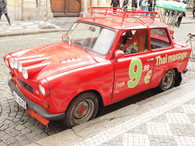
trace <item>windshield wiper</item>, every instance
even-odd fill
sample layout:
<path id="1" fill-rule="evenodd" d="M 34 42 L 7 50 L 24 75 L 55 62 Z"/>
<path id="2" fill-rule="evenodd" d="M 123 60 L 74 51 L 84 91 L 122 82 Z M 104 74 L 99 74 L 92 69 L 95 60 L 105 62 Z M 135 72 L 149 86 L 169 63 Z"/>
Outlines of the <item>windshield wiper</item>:
<path id="1" fill-rule="evenodd" d="M 71 45 L 72 44 L 70 34 L 68 33 L 69 40 L 68 41 L 69 45 Z"/>
<path id="2" fill-rule="evenodd" d="M 80 45 L 87 53 L 88 49 L 88 48 L 81 43 L 79 42 L 72 42 L 77 44 Z"/>

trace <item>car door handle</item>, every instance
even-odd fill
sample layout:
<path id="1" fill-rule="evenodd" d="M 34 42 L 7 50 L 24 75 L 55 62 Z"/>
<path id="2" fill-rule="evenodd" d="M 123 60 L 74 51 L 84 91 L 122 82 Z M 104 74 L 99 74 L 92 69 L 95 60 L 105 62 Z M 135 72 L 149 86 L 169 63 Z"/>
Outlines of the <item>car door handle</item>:
<path id="1" fill-rule="evenodd" d="M 154 61 L 154 58 L 150 58 L 152 59 L 148 59 L 145 61 Z"/>

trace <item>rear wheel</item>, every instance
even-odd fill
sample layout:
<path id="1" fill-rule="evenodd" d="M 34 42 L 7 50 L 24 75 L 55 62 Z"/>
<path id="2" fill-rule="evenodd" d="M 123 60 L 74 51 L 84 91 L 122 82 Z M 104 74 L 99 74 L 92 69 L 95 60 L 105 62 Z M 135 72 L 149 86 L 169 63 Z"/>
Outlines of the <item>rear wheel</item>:
<path id="1" fill-rule="evenodd" d="M 164 91 L 169 89 L 172 88 L 175 82 L 175 73 L 174 69 L 171 69 L 167 71 L 164 75 L 161 80 L 161 82 L 159 86 L 160 91 Z"/>
<path id="2" fill-rule="evenodd" d="M 85 122 L 89 120 L 94 118 L 96 115 L 98 111 L 98 100 L 96 95 L 92 92 L 88 92 L 81 94 L 74 99 L 69 106 L 65 114 L 65 117 L 64 122 L 67 127 L 70 128 L 74 126 Z"/>

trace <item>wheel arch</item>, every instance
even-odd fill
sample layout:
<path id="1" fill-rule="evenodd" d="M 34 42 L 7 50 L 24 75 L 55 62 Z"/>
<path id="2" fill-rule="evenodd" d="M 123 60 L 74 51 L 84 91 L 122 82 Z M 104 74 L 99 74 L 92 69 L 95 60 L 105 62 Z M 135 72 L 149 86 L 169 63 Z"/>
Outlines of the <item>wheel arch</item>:
<path id="1" fill-rule="evenodd" d="M 171 66 L 166 68 L 165 68 L 163 72 L 161 74 L 160 79 L 158 85 L 159 85 L 164 75 L 168 70 L 173 69 L 174 69 L 175 73 L 179 73 L 179 70 L 177 66 Z"/>
<path id="2" fill-rule="evenodd" d="M 98 102 L 100 108 L 98 110 L 98 114 L 102 107 L 103 108 L 104 107 L 104 103 L 102 95 L 96 90 L 94 89 L 88 89 L 90 90 L 86 90 L 79 93 L 74 96 L 69 102 L 68 104 L 67 102 L 67 106 L 65 111 L 66 113 L 66 111 L 70 105 L 74 100 L 76 100 L 77 97 L 82 94 L 87 92 L 91 92 L 95 94 L 97 96 Z"/>
<path id="3" fill-rule="evenodd" d="M 162 72 L 161 77 L 159 81 L 158 86 L 160 86 L 161 82 L 162 79 L 165 73 L 169 70 L 173 69 L 175 73 L 175 80 L 173 86 L 179 86 L 182 80 L 181 72 L 179 72 L 178 68 L 176 66 L 172 66 L 172 67 L 167 68 Z"/>

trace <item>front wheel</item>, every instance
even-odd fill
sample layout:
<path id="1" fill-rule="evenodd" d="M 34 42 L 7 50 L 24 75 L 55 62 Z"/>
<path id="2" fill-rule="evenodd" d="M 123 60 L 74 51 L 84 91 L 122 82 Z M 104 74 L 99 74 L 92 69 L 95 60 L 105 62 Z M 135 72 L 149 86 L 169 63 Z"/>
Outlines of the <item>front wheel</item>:
<path id="1" fill-rule="evenodd" d="M 159 86 L 159 90 L 162 91 L 168 90 L 168 89 L 172 88 L 175 82 L 175 70 L 173 69 L 171 69 L 167 71 L 164 75 L 161 80 L 161 82 Z"/>
<path id="2" fill-rule="evenodd" d="M 64 122 L 67 127 L 70 128 L 76 125 L 78 125 L 87 121 L 94 118 L 96 115 L 98 111 L 98 100 L 96 95 L 92 92 L 88 92 L 81 94 L 74 99 L 69 106 L 65 114 L 65 117 Z"/>

